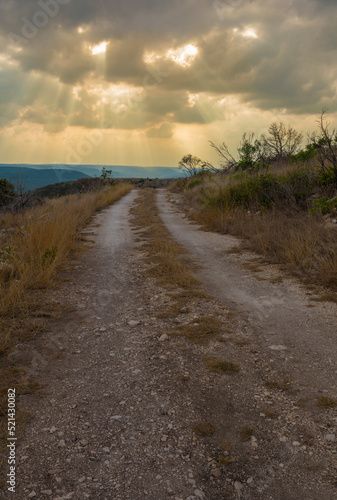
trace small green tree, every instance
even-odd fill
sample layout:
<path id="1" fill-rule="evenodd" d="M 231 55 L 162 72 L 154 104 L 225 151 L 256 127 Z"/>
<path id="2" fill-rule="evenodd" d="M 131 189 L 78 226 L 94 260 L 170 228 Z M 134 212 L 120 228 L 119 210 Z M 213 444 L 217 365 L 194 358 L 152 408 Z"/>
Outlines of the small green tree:
<path id="1" fill-rule="evenodd" d="M 109 170 L 105 168 L 107 167 L 102 167 L 101 174 L 100 178 L 105 179 L 111 178 L 112 174 L 112 170 Z"/>
<path id="2" fill-rule="evenodd" d="M 115 182 L 113 178 L 112 177 L 112 170 L 109 170 L 105 168 L 107 167 L 102 167 L 101 174 L 101 176 L 100 176 L 103 180 L 107 180 L 110 185 L 114 184 Z"/>
<path id="3" fill-rule="evenodd" d="M 290 158 L 292 162 L 308 162 L 313 159 L 317 156 L 317 151 L 314 145 L 310 143 L 306 145 L 304 149 L 302 149 L 297 153 L 291 156 Z"/>
<path id="4" fill-rule="evenodd" d="M 264 146 L 262 141 L 258 139 L 254 139 L 254 132 L 248 135 L 244 133 L 240 144 L 238 147 L 238 151 L 239 159 L 236 166 L 236 170 L 255 170 L 257 171 L 261 169 L 267 168 L 268 164 L 265 153 Z"/>
<path id="5" fill-rule="evenodd" d="M 202 169 L 205 162 L 204 162 L 199 158 L 190 154 L 186 155 L 185 155 L 179 163 L 179 169 L 183 171 L 184 174 L 191 177 L 197 175 Z"/>
<path id="6" fill-rule="evenodd" d="M 225 142 L 219 145 L 210 142 L 212 148 L 216 150 L 221 159 L 221 167 L 225 173 L 231 170 L 243 170 L 241 171 L 250 170 L 258 170 L 261 168 L 266 168 L 267 164 L 267 160 L 265 155 L 264 144 L 260 139 L 254 139 L 254 133 L 249 133 L 251 134 L 244 133 L 237 149 L 237 153 L 235 156 L 230 152 L 229 148 Z"/>

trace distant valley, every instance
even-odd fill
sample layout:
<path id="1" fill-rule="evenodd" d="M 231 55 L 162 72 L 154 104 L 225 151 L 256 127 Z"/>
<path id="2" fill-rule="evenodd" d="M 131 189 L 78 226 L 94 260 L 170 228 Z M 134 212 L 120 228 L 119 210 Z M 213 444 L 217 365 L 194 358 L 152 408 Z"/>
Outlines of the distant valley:
<path id="1" fill-rule="evenodd" d="M 31 165 L 29 164 L 0 164 L 0 178 L 6 178 L 16 185 L 19 181 L 23 185 L 25 190 L 30 190 L 43 187 L 49 185 L 64 182 L 75 181 L 81 178 L 100 177 L 103 166 L 97 165 L 74 165 L 52 164 Z M 104 166 L 108 170 L 112 170 L 112 178 L 132 178 L 169 179 L 181 177 L 182 173 L 178 168 L 164 167 L 145 167 L 123 166 Z"/>

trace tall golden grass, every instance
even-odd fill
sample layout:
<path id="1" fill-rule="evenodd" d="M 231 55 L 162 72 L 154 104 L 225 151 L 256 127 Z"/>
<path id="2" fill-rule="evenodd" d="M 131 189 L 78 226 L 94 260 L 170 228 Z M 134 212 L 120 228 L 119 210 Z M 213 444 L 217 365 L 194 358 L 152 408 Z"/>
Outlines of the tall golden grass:
<path id="1" fill-rule="evenodd" d="M 30 393 L 40 388 L 40 384 L 29 377 L 24 367 L 15 365 L 7 355 L 8 351 L 19 342 L 31 339 L 43 328 L 41 317 L 58 315 L 54 304 L 49 300 L 48 287 L 55 282 L 59 270 L 65 267 L 80 248 L 81 231 L 89 222 L 94 213 L 118 200 L 132 189 L 131 185 L 121 184 L 106 187 L 102 190 L 86 194 L 69 196 L 47 201 L 44 205 L 33 208 L 17 214 L 6 213 L 0 215 L 0 382 L 0 471 L 6 462 L 7 391 L 8 387 L 15 388 L 17 394 Z M 18 407 L 17 416 L 17 435 L 23 434 L 28 415 Z M 0 488 L 5 484 L 0 478 Z"/>
<path id="2" fill-rule="evenodd" d="M 337 227 L 330 226 L 328 227 L 317 218 L 306 214 L 295 214 L 291 216 L 280 211 L 268 212 L 257 215 L 251 215 L 241 209 L 227 211 L 207 209 L 196 209 L 193 213 L 195 219 L 204 225 L 205 229 L 231 234 L 243 239 L 243 246 L 265 256 L 269 262 L 280 264 L 293 274 L 303 279 L 307 282 L 332 288 L 337 291 Z"/>
<path id="3" fill-rule="evenodd" d="M 48 287 L 58 270 L 65 265 L 70 255 L 76 248 L 80 235 L 80 231 L 89 221 L 95 212 L 113 203 L 129 192 L 132 186 L 121 184 L 90 193 L 73 195 L 48 201 L 42 206 L 35 207 L 18 214 L 7 213 L 0 216 L 0 226 L 2 230 L 2 240 L 0 244 L 0 317 L 15 316 L 27 312 L 29 291 Z"/>

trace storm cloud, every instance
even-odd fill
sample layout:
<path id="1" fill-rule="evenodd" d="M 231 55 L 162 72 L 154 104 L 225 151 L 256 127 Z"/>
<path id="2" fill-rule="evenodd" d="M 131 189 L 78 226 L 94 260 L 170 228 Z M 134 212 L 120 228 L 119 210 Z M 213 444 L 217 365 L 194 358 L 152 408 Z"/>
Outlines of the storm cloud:
<path id="1" fill-rule="evenodd" d="M 234 115 L 254 114 L 262 128 L 270 118 L 296 117 L 296 123 L 307 123 L 307 118 L 320 112 L 323 107 L 328 107 L 333 120 L 337 111 L 336 99 L 337 89 L 337 57 L 336 2 L 327 0 L 271 0 L 267 2 L 260 0 L 172 0 L 168 2 L 153 0 L 126 0 L 122 2 L 105 0 L 2 0 L 0 4 L 0 133 L 7 134 L 12 128 L 18 136 L 22 127 L 26 134 L 29 125 L 50 141 L 55 134 L 70 134 L 79 129 L 106 129 L 110 131 L 133 131 L 144 134 L 148 141 L 172 140 L 176 131 L 204 127 L 206 144 L 210 127 L 221 126 L 224 130 Z M 241 129 L 241 118 L 234 128 Z"/>

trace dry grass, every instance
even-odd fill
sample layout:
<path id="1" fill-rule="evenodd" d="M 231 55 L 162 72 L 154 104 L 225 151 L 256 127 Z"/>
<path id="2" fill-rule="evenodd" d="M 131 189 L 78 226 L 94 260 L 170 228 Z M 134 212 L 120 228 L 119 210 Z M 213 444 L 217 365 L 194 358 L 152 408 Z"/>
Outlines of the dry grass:
<path id="1" fill-rule="evenodd" d="M 188 213 L 197 223 L 202 225 L 203 229 L 223 233 L 228 233 L 243 239 L 243 244 L 228 251 L 228 253 L 239 253 L 242 246 L 263 256 L 268 262 L 280 264 L 283 269 L 304 280 L 308 284 L 312 283 L 330 288 L 334 295 L 337 291 L 337 232 L 334 227 L 330 227 L 323 223 L 321 218 L 310 214 L 304 202 L 302 209 L 299 205 L 283 203 L 276 204 L 271 210 L 260 209 L 257 216 L 254 209 L 248 210 L 242 207 L 228 208 L 216 203 L 218 194 L 231 182 L 230 176 L 223 176 L 205 182 L 199 187 L 185 191 L 186 205 L 193 210 Z M 336 301 L 337 299 L 330 296 L 329 300 Z M 211 199 L 214 203 L 207 203 Z"/>
<path id="2" fill-rule="evenodd" d="M 194 426 L 193 431 L 195 434 L 201 437 L 210 437 L 214 434 L 215 430 L 215 426 L 211 423 L 207 422 L 203 422 Z"/>
<path id="3" fill-rule="evenodd" d="M 214 339 L 221 331 L 222 327 L 222 322 L 214 316 L 209 315 L 205 315 L 199 317 L 194 323 L 180 326 L 175 331 L 170 333 L 170 335 L 175 336 L 182 336 L 194 341 L 196 343 L 202 345 L 208 344 L 210 340 Z"/>
<path id="4" fill-rule="evenodd" d="M 153 190 L 145 190 L 140 196 L 137 204 L 133 211 L 134 218 L 132 223 L 138 228 L 144 229 L 140 234 L 140 240 L 144 242 L 143 247 L 147 253 L 147 257 L 146 261 L 149 265 L 147 272 L 148 276 L 156 278 L 160 285 L 173 289 L 178 287 L 188 289 L 199 284 L 197 280 L 192 275 L 187 265 L 180 258 L 188 253 L 184 248 L 172 239 L 169 232 L 161 221 L 158 215 L 158 211 L 154 196 Z"/>
<path id="5" fill-rule="evenodd" d="M 321 396 L 317 401 L 317 406 L 328 409 L 333 408 L 335 408 L 337 405 L 337 401 L 334 399 L 330 397 L 326 396 Z"/>
<path id="6" fill-rule="evenodd" d="M 239 435 L 242 441 L 248 441 L 254 434 L 254 429 L 251 427 L 247 426 L 243 426 L 239 431 Z"/>
<path id="7" fill-rule="evenodd" d="M 337 291 L 337 231 L 328 228 L 315 217 L 301 213 L 295 213 L 291 215 L 277 211 L 263 213 L 259 217 L 248 215 L 246 211 L 239 209 L 226 212 L 214 209 L 205 209 L 194 212 L 194 217 L 207 228 L 222 232 L 229 233 L 245 239 L 247 248 L 263 255 L 269 262 L 281 264 L 283 268 L 307 282 L 325 286 Z"/>
<path id="8" fill-rule="evenodd" d="M 159 285 L 170 291 L 169 295 L 172 300 L 172 304 L 166 304 L 165 309 L 158 312 L 156 316 L 162 319 L 175 317 L 180 314 L 181 309 L 193 304 L 212 299 L 201 289 L 201 283 L 194 277 L 193 272 L 195 265 L 188 256 L 186 249 L 173 240 L 170 233 L 160 219 L 155 199 L 155 194 L 153 190 L 144 190 L 138 198 L 138 202 L 132 211 L 134 216 L 133 223 L 134 227 L 139 230 L 139 238 L 143 243 L 142 248 L 145 252 L 145 261 L 148 265 L 147 275 L 156 279 Z M 190 323 L 179 326 L 170 335 L 175 336 L 183 336 L 199 344 L 206 344 L 223 330 L 222 322 L 217 318 L 211 315 L 201 315 Z"/>
<path id="9" fill-rule="evenodd" d="M 172 300 L 171 304 L 165 306 L 164 310 L 158 311 L 157 316 L 162 319 L 175 317 L 179 314 L 181 309 L 198 300 L 209 300 L 210 298 L 202 291 L 200 282 L 194 277 L 193 272 L 195 268 L 193 261 L 189 258 L 187 250 L 175 241 L 172 238 L 170 233 L 159 217 L 154 190 L 146 189 L 140 195 L 135 206 L 132 211 L 134 217 L 133 222 L 134 228 L 139 231 L 138 241 L 143 243 L 142 248 L 145 252 L 145 262 L 149 265 L 145 275 L 155 278 L 158 284 L 170 292 L 168 295 Z M 202 327 L 205 326 L 204 318 L 201 318 Z"/>
<path id="10" fill-rule="evenodd" d="M 219 374 L 233 374 L 239 372 L 240 369 L 238 365 L 232 362 L 222 361 L 218 359 L 215 357 L 207 357 L 205 359 L 208 370 Z"/>
<path id="11" fill-rule="evenodd" d="M 234 445 L 232 444 L 234 443 L 232 443 L 227 440 L 225 440 L 222 444 L 222 448 L 224 452 L 230 453 Z"/>
<path id="12" fill-rule="evenodd" d="M 283 391 L 290 390 L 292 387 L 292 382 L 290 376 L 284 376 L 280 380 L 276 380 L 270 381 L 272 380 L 267 380 L 265 383 L 266 388 L 270 389 L 271 390 L 279 390 Z"/>
<path id="13" fill-rule="evenodd" d="M 218 460 L 218 464 L 223 466 L 225 465 L 229 465 L 235 462 L 235 458 L 230 456 L 226 457 L 222 456 L 219 456 Z"/>
<path id="14" fill-rule="evenodd" d="M 276 418 L 276 415 L 274 411 L 269 409 L 264 410 L 263 412 L 267 418 L 272 419 Z"/>
<path id="15" fill-rule="evenodd" d="M 239 339 L 233 340 L 233 343 L 240 347 L 243 347 L 249 345 L 251 342 L 251 340 L 246 338 L 241 338 Z"/>
<path id="16" fill-rule="evenodd" d="M 132 188 L 127 185 L 117 185 L 116 187 L 82 195 L 74 195 L 54 200 L 47 201 L 45 205 L 37 207 L 18 214 L 4 214 L 0 219 L 0 226 L 3 230 L 0 242 L 0 324 L 2 332 L 0 332 L 0 353 L 9 348 L 15 337 L 14 332 L 22 333 L 25 328 L 24 324 L 18 325 L 18 319 L 28 318 L 45 316 L 52 313 L 42 304 L 35 305 L 32 291 L 45 289 L 50 285 L 58 270 L 62 269 L 78 247 L 78 243 L 81 238 L 80 231 L 87 224 L 94 213 L 119 199 Z"/>
<path id="17" fill-rule="evenodd" d="M 227 250 L 226 251 L 227 254 L 241 254 L 243 252 L 243 248 L 241 246 L 237 245 Z"/>
<path id="18" fill-rule="evenodd" d="M 32 339 L 44 329 L 43 318 L 55 319 L 60 317 L 62 310 L 59 305 L 48 302 L 47 288 L 54 284 L 59 271 L 63 269 L 80 248 L 81 236 L 80 232 L 88 223 L 95 212 L 115 202 L 133 188 L 127 185 L 118 185 L 100 191 L 82 195 L 75 195 L 47 201 L 44 205 L 16 214 L 0 214 L 0 299 L 0 358 L 1 362 L 0 375 L 0 448 L 3 449 L 6 437 L 6 426 L 7 392 L 8 388 L 15 388 L 17 394 L 28 394 L 40 389 L 41 385 L 27 376 L 23 367 L 13 365 L 5 354 L 18 343 Z M 17 421 L 19 428 L 19 434 L 23 432 L 28 416 L 18 408 Z M 60 355 L 50 351 L 51 357 Z"/>
<path id="19" fill-rule="evenodd" d="M 328 292 L 324 293 L 318 297 L 310 297 L 310 300 L 318 302 L 332 302 L 337 303 L 337 293 L 333 292 Z"/>

